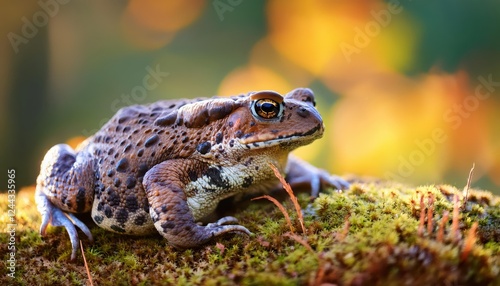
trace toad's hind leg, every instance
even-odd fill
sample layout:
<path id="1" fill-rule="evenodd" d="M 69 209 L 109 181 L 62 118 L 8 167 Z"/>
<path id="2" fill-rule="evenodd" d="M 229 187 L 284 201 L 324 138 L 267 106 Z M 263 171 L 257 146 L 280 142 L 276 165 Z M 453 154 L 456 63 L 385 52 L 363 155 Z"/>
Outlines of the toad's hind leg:
<path id="1" fill-rule="evenodd" d="M 71 260 L 75 259 L 78 246 L 78 235 L 75 226 L 79 227 L 92 241 L 92 236 L 86 225 L 75 217 L 72 213 L 81 213 L 89 211 L 92 205 L 94 190 L 95 173 L 93 163 L 89 156 L 82 152 L 76 153 L 72 148 L 65 144 L 60 144 L 51 148 L 47 153 L 42 161 L 40 174 L 37 179 L 37 184 L 35 196 L 37 207 L 42 217 L 42 221 L 40 229 L 40 234 L 45 235 L 46 229 L 49 224 L 56 226 L 63 226 L 69 234 L 72 246 L 72 251 Z"/>
<path id="2" fill-rule="evenodd" d="M 203 226 L 197 224 L 187 202 L 187 198 L 183 188 L 182 178 L 187 178 L 188 170 L 182 167 L 189 165 L 185 160 L 173 160 L 165 161 L 155 166 L 147 172 L 144 177 L 143 184 L 146 191 L 150 208 L 150 214 L 153 220 L 155 227 L 162 236 L 166 238 L 171 245 L 181 248 L 186 248 L 195 247 L 204 244 L 214 237 L 227 233 L 236 232 L 250 234 L 250 231 L 241 225 L 231 224 L 237 222 L 235 218 L 231 217 L 224 217 L 216 222 Z"/>

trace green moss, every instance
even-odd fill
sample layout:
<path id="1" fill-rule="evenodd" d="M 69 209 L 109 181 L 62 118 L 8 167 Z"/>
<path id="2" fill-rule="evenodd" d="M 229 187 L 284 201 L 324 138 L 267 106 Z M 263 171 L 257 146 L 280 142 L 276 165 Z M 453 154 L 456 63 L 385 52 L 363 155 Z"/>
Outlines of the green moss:
<path id="1" fill-rule="evenodd" d="M 249 237 L 242 235 L 227 235 L 197 249 L 177 250 L 170 246 L 160 236 L 134 237 L 107 232 L 90 223 L 95 240 L 93 244 L 83 239 L 85 254 L 94 282 L 99 285 L 154 285 L 158 284 L 177 285 L 302 285 L 323 282 L 346 285 L 360 284 L 381 285 L 440 285 L 444 284 L 473 285 L 500 285 L 500 199 L 484 191 L 471 191 L 465 205 L 460 204 L 458 235 L 452 232 L 453 195 L 462 193 L 452 186 L 425 186 L 414 188 L 392 183 L 355 184 L 345 193 L 327 192 L 314 201 L 305 218 L 307 236 L 299 236 L 310 246 L 307 247 L 284 234 L 290 231 L 281 213 L 271 202 L 255 201 L 234 215 L 255 234 Z M 0 284 L 26 285 L 39 284 L 68 285 L 87 285 L 88 281 L 81 254 L 75 262 L 70 262 L 70 241 L 62 228 L 50 228 L 46 237 L 42 239 L 38 234 L 40 219 L 33 201 L 33 188 L 22 190 L 17 197 L 16 260 L 16 278 L 7 277 L 6 260 L 9 254 L 6 243 L 9 238 L 5 233 L 0 235 Z M 464 255 L 469 228 L 478 221 L 477 240 Z M 284 198 L 283 203 L 290 214 L 296 233 L 300 229 L 294 209 L 289 200 Z M 423 228 L 419 231 L 422 195 L 425 214 L 432 208 L 430 233 L 426 214 Z M 4 214 L 8 207 L 6 195 L 0 195 L 0 211 Z M 442 239 L 437 239 L 445 211 L 450 217 L 444 226 Z M 298 197 L 303 208 L 307 207 L 308 195 L 303 194 Z M 8 217 L 1 216 L 0 223 L 7 225 Z"/>

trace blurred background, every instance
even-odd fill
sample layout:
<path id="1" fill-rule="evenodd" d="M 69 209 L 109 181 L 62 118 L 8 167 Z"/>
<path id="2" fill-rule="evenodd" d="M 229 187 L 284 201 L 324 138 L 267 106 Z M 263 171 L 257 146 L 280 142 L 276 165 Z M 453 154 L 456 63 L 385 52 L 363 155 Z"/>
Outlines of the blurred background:
<path id="1" fill-rule="evenodd" d="M 336 174 L 352 174 L 392 179 L 413 184 L 449 183 L 461 187 L 465 186 L 470 168 L 476 164 L 472 186 L 500 193 L 500 13 L 500 3 L 496 1 L 421 1 L 235 0 L 169 0 L 91 1 L 42 0 L 34 1 L 3 1 L 0 13 L 0 170 L 16 168 L 18 186 L 34 184 L 41 160 L 49 147 L 62 142 L 74 142 L 91 135 L 122 106 L 152 102 L 160 99 L 238 94 L 253 90 L 270 89 L 285 93 L 296 87 L 311 87 L 315 92 L 319 109 L 324 118 L 326 129 L 325 138 L 296 151 L 299 156 Z"/>

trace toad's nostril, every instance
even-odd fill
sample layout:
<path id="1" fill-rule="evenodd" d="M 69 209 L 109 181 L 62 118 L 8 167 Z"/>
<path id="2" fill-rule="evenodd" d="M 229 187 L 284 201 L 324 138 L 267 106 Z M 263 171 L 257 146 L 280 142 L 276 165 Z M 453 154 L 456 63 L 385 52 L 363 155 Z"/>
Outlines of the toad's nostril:
<path id="1" fill-rule="evenodd" d="M 297 114 L 301 117 L 305 118 L 309 116 L 310 112 L 306 108 L 302 107 L 301 106 L 297 112 Z"/>

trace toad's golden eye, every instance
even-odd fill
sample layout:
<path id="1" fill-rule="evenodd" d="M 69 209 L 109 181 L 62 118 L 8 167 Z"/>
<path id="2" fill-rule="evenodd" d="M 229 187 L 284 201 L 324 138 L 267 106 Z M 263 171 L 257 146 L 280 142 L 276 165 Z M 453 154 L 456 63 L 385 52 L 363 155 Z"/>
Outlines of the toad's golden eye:
<path id="1" fill-rule="evenodd" d="M 274 100 L 266 98 L 261 98 L 263 99 L 259 99 L 252 102 L 252 108 L 251 106 L 252 113 L 256 118 L 261 119 L 265 119 L 265 120 L 278 118 L 282 113 L 282 104 L 279 103 Z"/>

